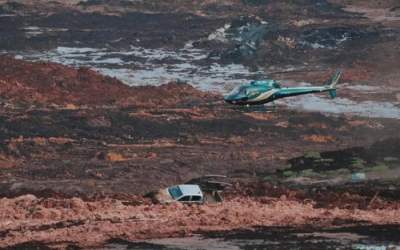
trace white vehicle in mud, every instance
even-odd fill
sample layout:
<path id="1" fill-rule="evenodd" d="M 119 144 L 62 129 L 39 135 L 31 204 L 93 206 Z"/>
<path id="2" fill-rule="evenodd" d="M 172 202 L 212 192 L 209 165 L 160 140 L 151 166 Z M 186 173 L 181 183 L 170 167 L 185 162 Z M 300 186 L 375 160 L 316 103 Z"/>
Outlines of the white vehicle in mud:
<path id="1" fill-rule="evenodd" d="M 145 197 L 151 198 L 153 202 L 162 204 L 175 202 L 190 203 L 202 204 L 207 203 L 214 203 L 223 202 L 222 193 L 226 186 L 231 186 L 231 184 L 220 180 L 226 179 L 226 176 L 218 175 L 207 175 L 192 179 L 184 184 L 177 185 L 166 188 L 148 193 Z"/>
<path id="2" fill-rule="evenodd" d="M 181 185 L 178 185 L 170 187 L 160 190 L 156 193 L 154 195 L 155 200 L 160 203 L 182 202 L 185 203 L 200 203 L 200 204 L 204 202 L 204 197 L 199 185 L 185 184 Z"/>

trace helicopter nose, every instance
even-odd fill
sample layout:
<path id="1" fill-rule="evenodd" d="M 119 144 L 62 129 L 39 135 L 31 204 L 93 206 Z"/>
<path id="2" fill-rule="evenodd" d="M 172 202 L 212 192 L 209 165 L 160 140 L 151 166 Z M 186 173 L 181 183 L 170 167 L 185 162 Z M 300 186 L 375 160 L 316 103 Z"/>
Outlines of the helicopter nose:
<path id="1" fill-rule="evenodd" d="M 247 101 L 247 99 L 249 98 L 240 96 L 234 95 L 229 95 L 224 97 L 225 102 L 232 104 L 238 104 L 242 102 Z"/>
<path id="2" fill-rule="evenodd" d="M 235 97 L 231 95 L 226 95 L 228 96 L 224 96 L 224 101 L 231 104 L 235 104 L 236 102 Z"/>
<path id="3" fill-rule="evenodd" d="M 224 100 L 227 102 L 231 102 L 232 100 L 232 99 L 231 95 L 226 95 L 225 97 L 224 95 Z"/>

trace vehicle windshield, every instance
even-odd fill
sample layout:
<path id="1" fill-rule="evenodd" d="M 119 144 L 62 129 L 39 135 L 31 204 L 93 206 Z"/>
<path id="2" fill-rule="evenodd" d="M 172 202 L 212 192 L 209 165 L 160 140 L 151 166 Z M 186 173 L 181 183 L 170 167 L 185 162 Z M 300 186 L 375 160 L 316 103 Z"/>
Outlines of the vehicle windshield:
<path id="1" fill-rule="evenodd" d="M 183 194 L 179 187 L 178 186 L 175 186 L 168 188 L 168 190 L 171 196 L 175 199 L 176 199 L 182 196 Z"/>

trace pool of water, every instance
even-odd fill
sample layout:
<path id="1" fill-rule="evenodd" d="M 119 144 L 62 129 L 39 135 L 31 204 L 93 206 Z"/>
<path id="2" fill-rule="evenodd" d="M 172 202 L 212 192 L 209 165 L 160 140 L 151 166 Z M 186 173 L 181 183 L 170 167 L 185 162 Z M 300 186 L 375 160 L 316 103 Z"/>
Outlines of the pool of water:
<path id="1" fill-rule="evenodd" d="M 117 78 L 130 86 L 151 85 L 159 85 L 173 81 L 185 81 L 197 87 L 202 90 L 219 92 L 224 93 L 241 83 L 246 82 L 255 78 L 265 78 L 266 74 L 260 71 L 251 71 L 246 67 L 240 64 L 219 64 L 219 58 L 209 58 L 206 50 L 192 48 L 189 43 L 184 48 L 175 50 L 161 49 L 147 49 L 139 47 L 132 47 L 128 50 L 122 50 L 114 51 L 110 49 L 81 48 L 75 47 L 59 47 L 53 50 L 42 52 L 30 52 L 17 54 L 16 58 L 26 59 L 34 61 L 38 60 L 55 62 L 74 67 L 90 67 L 98 71 L 103 74 Z"/>

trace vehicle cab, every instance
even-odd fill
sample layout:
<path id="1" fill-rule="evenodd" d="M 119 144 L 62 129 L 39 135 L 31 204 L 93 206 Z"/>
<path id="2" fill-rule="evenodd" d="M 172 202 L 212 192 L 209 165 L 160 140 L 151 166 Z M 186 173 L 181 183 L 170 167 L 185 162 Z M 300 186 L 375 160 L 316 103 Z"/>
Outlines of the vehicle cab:
<path id="1" fill-rule="evenodd" d="M 204 196 L 202 191 L 199 185 L 193 184 L 184 184 L 180 185 L 173 186 L 159 190 L 155 192 L 152 192 L 148 194 L 153 200 L 155 202 L 163 204 L 176 202 L 189 203 L 204 203 Z"/>
<path id="2" fill-rule="evenodd" d="M 174 186 L 167 188 L 169 194 L 174 201 L 184 202 L 197 203 L 202 203 L 203 201 L 203 194 L 199 186 L 198 185 L 184 184 L 185 185 L 180 185 Z"/>

